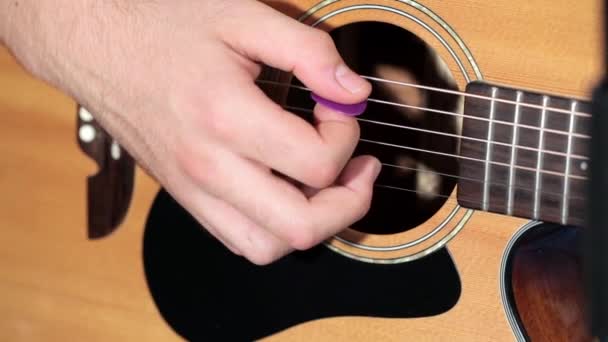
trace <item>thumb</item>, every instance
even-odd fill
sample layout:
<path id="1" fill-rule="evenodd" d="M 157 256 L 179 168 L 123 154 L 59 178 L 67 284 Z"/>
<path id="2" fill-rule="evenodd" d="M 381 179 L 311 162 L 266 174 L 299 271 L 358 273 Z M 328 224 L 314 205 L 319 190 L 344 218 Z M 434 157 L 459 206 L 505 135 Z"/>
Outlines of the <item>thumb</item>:
<path id="1" fill-rule="evenodd" d="M 250 58 L 275 68 L 294 73 L 295 76 L 314 92 L 321 96 L 340 103 L 349 104 L 360 102 L 366 99 L 371 91 L 371 85 L 348 67 L 339 54 L 329 34 L 301 23 L 259 2 L 253 2 L 238 12 L 244 16 L 238 25 L 231 26 L 229 39 L 224 39 L 233 49 Z"/>

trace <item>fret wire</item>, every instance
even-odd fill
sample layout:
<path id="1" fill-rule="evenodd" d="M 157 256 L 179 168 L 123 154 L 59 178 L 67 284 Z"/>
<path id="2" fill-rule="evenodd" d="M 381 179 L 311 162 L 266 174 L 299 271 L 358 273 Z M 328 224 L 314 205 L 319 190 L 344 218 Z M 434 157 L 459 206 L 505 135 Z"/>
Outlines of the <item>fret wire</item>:
<path id="1" fill-rule="evenodd" d="M 562 200 L 562 212 L 561 222 L 564 226 L 567 222 L 569 210 L 569 205 L 568 198 L 570 190 L 569 174 L 570 174 L 570 157 L 568 156 L 566 160 L 565 170 L 564 185 L 564 196 Z M 574 123 L 575 115 L 571 115 L 569 123 L 569 132 L 572 132 L 574 129 Z M 570 153 L 572 149 L 572 137 L 568 135 L 567 148 L 567 153 Z M 571 107 L 573 114 L 576 110 L 578 103 L 577 101 L 573 101 Z"/>
<path id="2" fill-rule="evenodd" d="M 516 100 L 517 103 L 515 108 L 514 121 L 515 125 L 513 126 L 512 137 L 512 146 L 510 162 L 511 167 L 509 170 L 509 188 L 507 202 L 507 214 L 512 216 L 513 206 L 513 201 L 514 189 L 512 186 L 513 183 L 515 170 L 513 166 L 516 164 L 516 153 L 517 149 L 515 147 L 518 141 L 518 127 L 520 112 L 520 108 L 519 103 L 521 102 L 522 92 L 518 90 Z"/>
<path id="3" fill-rule="evenodd" d="M 461 118 L 467 118 L 480 121 L 487 121 L 489 119 L 461 113 L 446 111 L 436 109 L 405 104 L 372 98 L 368 98 L 367 101 L 369 102 L 382 104 L 392 106 L 421 110 L 433 113 L 458 117 Z M 309 88 L 301 86 L 278 82 L 265 80 L 260 80 L 259 83 L 281 86 L 311 92 Z M 562 135 L 568 135 L 568 133 L 560 130 L 546 128 L 545 131 L 551 133 Z M 590 139 L 589 135 L 576 133 L 572 133 L 573 136 L 582 139 Z M 538 127 L 524 124 L 519 124 L 520 128 L 527 128 L 533 130 L 538 130 Z M 509 122 L 500 120 L 493 121 L 496 123 L 512 126 L 514 124 Z"/>
<path id="4" fill-rule="evenodd" d="M 488 210 L 489 206 L 489 201 L 488 203 L 490 185 L 489 185 L 491 174 L 490 170 L 491 168 L 492 147 L 490 143 L 493 139 L 494 134 L 494 130 L 493 121 L 495 113 L 495 102 L 494 100 L 498 92 L 498 88 L 492 86 L 492 99 L 490 103 L 490 107 L 487 138 L 485 162 L 484 171 L 484 182 L 483 189 L 482 206 L 483 210 Z"/>
<path id="5" fill-rule="evenodd" d="M 544 147 L 544 131 L 546 119 L 546 107 L 548 103 L 549 97 L 547 96 L 543 96 L 543 108 L 541 112 L 541 119 L 539 135 L 539 150 L 542 150 Z M 539 153 L 537 157 L 537 161 L 535 183 L 535 188 L 541 190 L 542 182 L 540 181 L 541 171 L 543 164 L 543 156 Z M 535 191 L 534 201 L 534 205 L 533 218 L 538 219 L 540 208 L 540 193 Z"/>
<path id="6" fill-rule="evenodd" d="M 367 119 L 359 118 L 355 118 L 357 121 L 381 125 L 426 133 L 451 137 L 484 143 L 489 143 L 486 139 L 465 136 L 451 133 L 436 131 L 415 127 Z M 566 153 L 552 150 L 540 150 L 536 148 L 520 145 L 512 145 L 512 144 L 495 141 L 490 141 L 491 144 L 526 150 L 565 157 L 566 157 Z M 282 108 L 310 113 L 314 110 L 305 108 L 286 105 Z M 572 154 L 571 157 L 582 160 L 588 160 L 588 157 L 576 154 Z"/>

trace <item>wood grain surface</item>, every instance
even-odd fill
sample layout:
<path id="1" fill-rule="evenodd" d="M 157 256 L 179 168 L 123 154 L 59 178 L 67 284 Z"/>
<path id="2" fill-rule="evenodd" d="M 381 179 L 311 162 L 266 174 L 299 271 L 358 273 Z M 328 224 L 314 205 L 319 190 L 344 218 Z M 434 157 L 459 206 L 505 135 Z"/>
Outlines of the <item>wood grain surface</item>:
<path id="1" fill-rule="evenodd" d="M 86 177 L 96 172 L 95 165 L 79 149 L 75 141 L 76 105 L 67 97 L 27 75 L 2 48 L 0 55 L 0 341 L 180 341 L 179 337 L 169 328 L 158 314 L 146 287 L 141 258 L 141 237 L 150 202 L 158 187 L 149 177 L 138 171 L 133 205 L 123 227 L 109 238 L 93 242 L 86 239 Z"/>

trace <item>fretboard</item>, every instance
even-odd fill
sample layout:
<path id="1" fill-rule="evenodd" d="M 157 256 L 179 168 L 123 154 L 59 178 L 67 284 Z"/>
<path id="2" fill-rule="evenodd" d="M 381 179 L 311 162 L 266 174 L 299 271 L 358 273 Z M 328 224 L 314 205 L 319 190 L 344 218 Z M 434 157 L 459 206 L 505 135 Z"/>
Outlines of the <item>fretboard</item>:
<path id="1" fill-rule="evenodd" d="M 458 185 L 458 201 L 464 207 L 556 223 L 582 226 L 585 221 L 585 200 L 589 163 L 587 150 L 590 142 L 590 103 L 582 101 L 496 86 L 478 82 L 473 82 L 467 86 L 464 109 L 463 130 L 460 151 L 460 179 Z"/>

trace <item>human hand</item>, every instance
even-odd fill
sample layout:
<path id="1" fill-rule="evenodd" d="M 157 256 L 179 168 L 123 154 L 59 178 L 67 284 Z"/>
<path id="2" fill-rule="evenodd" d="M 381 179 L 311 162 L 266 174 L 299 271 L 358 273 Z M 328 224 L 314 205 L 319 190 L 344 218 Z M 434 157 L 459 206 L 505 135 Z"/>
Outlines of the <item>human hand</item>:
<path id="1" fill-rule="evenodd" d="M 107 1 L 21 0 L 16 7 L 12 1 L 0 0 L 0 8 L 9 16 L 1 37 L 17 57 L 33 74 L 64 90 L 95 114 L 96 118 L 190 213 L 231 250 L 257 264 L 268 264 L 295 249 L 310 248 L 361 218 L 369 208 L 373 185 L 380 169 L 380 163 L 373 157 L 363 156 L 350 160 L 360 133 L 356 120 L 321 106 L 315 108 L 315 126 L 288 112 L 267 98 L 253 82 L 260 72 L 260 62 L 292 73 L 317 94 L 341 103 L 359 103 L 369 95 L 372 86 L 345 66 L 328 35 L 285 16 L 256 1 L 250 0 L 166 1 Z M 298 187 L 275 174 L 273 170 L 304 185 Z"/>

